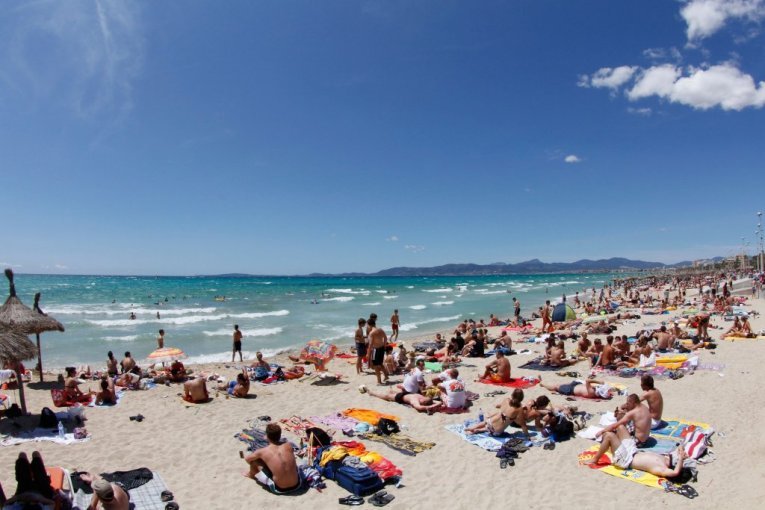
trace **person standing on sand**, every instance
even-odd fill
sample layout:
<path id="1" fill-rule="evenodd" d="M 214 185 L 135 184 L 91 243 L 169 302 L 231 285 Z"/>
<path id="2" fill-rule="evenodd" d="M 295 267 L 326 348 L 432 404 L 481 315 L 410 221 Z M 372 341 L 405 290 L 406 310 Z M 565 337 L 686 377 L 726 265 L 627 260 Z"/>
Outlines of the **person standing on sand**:
<path id="1" fill-rule="evenodd" d="M 388 381 L 389 377 L 383 365 L 385 353 L 385 347 L 388 340 L 386 335 L 381 328 L 376 327 L 376 320 L 370 318 L 367 322 L 367 326 L 371 329 L 368 335 L 371 351 L 369 359 L 377 380 L 378 385 L 382 385 L 383 383 Z M 381 378 L 381 374 L 384 375 L 384 382 Z"/>
<path id="2" fill-rule="evenodd" d="M 361 318 L 358 321 L 358 327 L 355 333 L 355 344 L 357 356 L 356 369 L 357 374 L 361 374 L 363 371 L 363 359 L 367 354 L 367 338 L 364 331 L 364 328 L 367 322 L 365 319 Z"/>
<path id="3" fill-rule="evenodd" d="M 552 326 L 551 317 L 550 300 L 546 300 L 546 303 L 542 310 L 542 314 L 541 312 L 543 322 L 542 327 L 542 332 L 544 333 L 548 331 L 546 330 Z"/>
<path id="4" fill-rule="evenodd" d="M 243 361 L 242 354 L 242 337 L 243 337 L 242 333 L 239 329 L 239 326 L 235 324 L 234 326 L 233 339 L 232 362 L 234 362 L 236 353 L 238 352 L 240 357 L 240 362 Z"/>
<path id="5" fill-rule="evenodd" d="M 519 322 L 521 310 L 520 305 L 521 307 L 521 302 L 514 297 L 513 296 L 512 300 L 514 304 L 514 314 L 516 322 Z"/>
<path id="6" fill-rule="evenodd" d="M 165 333 L 164 329 L 159 329 L 159 335 L 157 338 L 158 349 L 162 349 L 164 346 L 164 337 Z"/>
<path id="7" fill-rule="evenodd" d="M 399 332 L 400 318 L 399 319 L 398 309 L 395 309 L 393 314 L 390 319 L 392 330 L 391 341 L 397 341 Z"/>

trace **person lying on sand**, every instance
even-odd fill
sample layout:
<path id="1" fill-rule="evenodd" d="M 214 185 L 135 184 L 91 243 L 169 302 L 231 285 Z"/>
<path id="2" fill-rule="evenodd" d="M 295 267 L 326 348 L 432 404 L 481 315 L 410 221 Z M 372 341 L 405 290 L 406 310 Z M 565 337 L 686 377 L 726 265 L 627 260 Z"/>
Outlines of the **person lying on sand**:
<path id="1" fill-rule="evenodd" d="M 242 473 L 245 477 L 252 478 L 274 494 L 280 495 L 294 492 L 301 488 L 302 481 L 293 450 L 291 445 L 287 441 L 282 442 L 281 435 L 281 427 L 274 423 L 269 423 L 266 427 L 265 432 L 269 444 L 247 455 L 244 459 L 250 466 L 249 470 Z"/>
<path id="2" fill-rule="evenodd" d="M 486 365 L 485 371 L 481 378 L 490 380 L 493 382 L 511 382 L 511 367 L 509 362 L 501 350 L 497 350 L 495 353 L 495 360 Z"/>
<path id="3" fill-rule="evenodd" d="M 6 501 L 0 489 L 0 495 L 2 499 L 3 508 L 53 508 L 58 504 L 68 503 L 64 494 L 52 488 L 42 457 L 38 451 L 33 451 L 31 463 L 25 452 L 19 453 L 15 464 L 15 475 L 17 483 L 16 493 Z"/>
<path id="4" fill-rule="evenodd" d="M 634 469 L 650 473 L 662 478 L 672 478 L 679 475 L 683 467 L 683 462 L 686 457 L 685 449 L 681 446 L 676 449 L 676 456 L 669 454 L 661 454 L 639 451 L 635 438 L 631 436 L 624 426 L 619 426 L 614 431 L 604 432 L 600 448 L 596 455 L 584 463 L 596 465 L 602 456 L 608 451 L 612 452 L 613 464 L 617 467 L 623 469 Z"/>
<path id="5" fill-rule="evenodd" d="M 189 380 L 184 383 L 184 394 L 183 399 L 189 402 L 195 403 L 206 402 L 209 398 L 205 379 L 201 377 Z"/>
<path id="6" fill-rule="evenodd" d="M 469 434 L 473 434 L 481 432 L 487 432 L 493 436 L 501 436 L 509 425 L 513 424 L 519 426 L 523 431 L 527 438 L 530 438 L 527 426 L 526 410 L 522 404 L 524 396 L 523 390 L 516 388 L 513 392 L 510 398 L 504 399 L 501 403 L 496 406 L 500 411 L 487 416 L 484 421 L 465 429 L 465 433 Z"/>
<path id="7" fill-rule="evenodd" d="M 371 396 L 391 402 L 395 402 L 404 405 L 409 405 L 419 412 L 424 412 L 431 414 L 441 407 L 442 403 L 436 403 L 430 398 L 418 393 L 408 393 L 403 389 L 393 389 L 383 392 L 376 392 L 369 389 L 363 384 L 359 389 L 360 392 L 369 394 Z"/>
<path id="8" fill-rule="evenodd" d="M 551 391 L 556 392 L 562 395 L 598 399 L 610 399 L 617 390 L 601 381 L 594 379 L 588 379 L 583 382 L 579 381 L 574 381 L 570 383 L 562 384 L 547 384 L 543 382 L 540 374 L 539 378 L 540 382 L 540 386 Z"/>

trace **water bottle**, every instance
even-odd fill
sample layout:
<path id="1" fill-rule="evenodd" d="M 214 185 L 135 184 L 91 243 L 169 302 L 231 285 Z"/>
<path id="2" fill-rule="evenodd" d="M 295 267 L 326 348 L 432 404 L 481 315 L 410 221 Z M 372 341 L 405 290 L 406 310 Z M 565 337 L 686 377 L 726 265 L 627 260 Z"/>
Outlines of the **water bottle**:
<path id="1" fill-rule="evenodd" d="M 482 409 L 480 408 L 479 407 L 478 417 L 479 423 L 484 421 L 484 413 Z"/>
<path id="2" fill-rule="evenodd" d="M 65 430 L 62 422 L 60 421 L 58 421 L 58 437 L 62 439 L 65 437 Z"/>

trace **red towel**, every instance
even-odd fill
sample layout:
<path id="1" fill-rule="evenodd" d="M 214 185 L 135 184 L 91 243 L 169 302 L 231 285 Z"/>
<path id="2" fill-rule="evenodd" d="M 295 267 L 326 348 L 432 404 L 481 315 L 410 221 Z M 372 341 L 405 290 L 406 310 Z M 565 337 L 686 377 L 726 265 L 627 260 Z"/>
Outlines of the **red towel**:
<path id="1" fill-rule="evenodd" d="M 492 380 L 491 379 L 478 379 L 480 383 L 500 386 L 507 387 L 526 389 L 534 386 L 538 384 L 539 380 L 528 381 L 528 380 L 520 378 L 513 379 L 509 382 L 496 382 Z"/>

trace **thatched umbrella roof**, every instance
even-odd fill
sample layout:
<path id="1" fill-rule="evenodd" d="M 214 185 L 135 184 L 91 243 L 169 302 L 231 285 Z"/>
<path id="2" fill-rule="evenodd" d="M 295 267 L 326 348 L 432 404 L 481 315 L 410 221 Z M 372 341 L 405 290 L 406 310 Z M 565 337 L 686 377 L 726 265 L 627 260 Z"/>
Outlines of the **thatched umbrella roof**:
<path id="1" fill-rule="evenodd" d="M 0 326 L 0 362 L 4 365 L 7 363 L 13 363 L 33 358 L 37 355 L 37 350 L 34 344 L 26 335 L 11 328 Z"/>
<path id="2" fill-rule="evenodd" d="M 6 269 L 5 274 L 9 281 L 10 285 L 10 295 L 0 309 L 0 325 L 8 326 L 16 331 L 28 334 L 41 333 L 47 331 L 64 331 L 64 326 L 59 322 L 53 318 L 46 315 L 40 311 L 38 306 L 37 311 L 29 308 L 22 303 L 16 295 L 15 286 L 13 280 L 13 273 L 11 269 Z"/>

